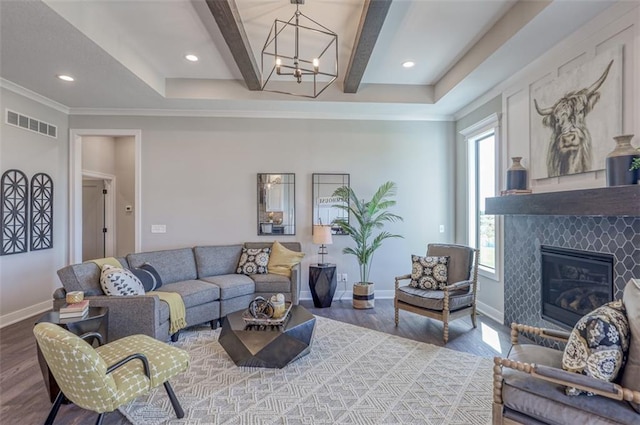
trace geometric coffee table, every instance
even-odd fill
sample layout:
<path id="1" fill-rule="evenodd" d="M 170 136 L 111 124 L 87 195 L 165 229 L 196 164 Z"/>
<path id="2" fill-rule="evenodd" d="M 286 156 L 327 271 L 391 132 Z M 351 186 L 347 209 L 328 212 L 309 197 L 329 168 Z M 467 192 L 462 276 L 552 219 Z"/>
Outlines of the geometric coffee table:
<path id="1" fill-rule="evenodd" d="M 282 368 L 291 362 L 309 353 L 312 342 L 316 318 L 302 306 L 296 305 L 291 306 L 289 319 L 283 327 L 270 327 L 265 330 L 247 329 L 243 317 L 244 310 L 227 315 L 224 320 L 219 338 L 219 342 L 237 366 L 275 368 Z"/>

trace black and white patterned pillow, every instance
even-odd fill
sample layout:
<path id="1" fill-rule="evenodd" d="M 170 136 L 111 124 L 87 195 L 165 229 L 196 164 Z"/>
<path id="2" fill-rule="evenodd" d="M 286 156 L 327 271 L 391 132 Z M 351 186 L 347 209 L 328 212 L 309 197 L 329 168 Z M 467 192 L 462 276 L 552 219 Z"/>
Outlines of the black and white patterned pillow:
<path id="1" fill-rule="evenodd" d="M 440 290 L 447 286 L 448 272 L 448 266 L 449 256 L 423 256 L 412 255 L 412 269 L 410 286 L 422 289 L 433 289 Z"/>
<path id="2" fill-rule="evenodd" d="M 126 269 L 113 267 L 113 266 L 107 264 L 102 266 L 100 281 L 101 286 L 105 294 L 111 296 L 145 295 L 145 291 L 143 286 L 139 279 L 130 271 Z"/>
<path id="3" fill-rule="evenodd" d="M 268 267 L 270 248 L 253 249 L 243 248 L 236 272 L 238 274 L 243 274 L 247 275 L 256 274 L 268 274 Z"/>
<path id="4" fill-rule="evenodd" d="M 574 327 L 564 351 L 562 361 L 562 368 L 568 371 L 578 373 L 609 382 L 614 382 L 624 367 L 630 343 L 630 329 L 624 305 L 620 299 L 606 304 L 583 316 Z M 565 391 L 567 395 L 592 394 L 573 387 L 567 387 Z"/>
<path id="5" fill-rule="evenodd" d="M 143 286 L 145 291 L 147 292 L 156 290 L 162 286 L 162 280 L 158 272 L 152 265 L 148 263 L 143 263 L 140 267 L 136 268 L 131 268 L 130 271 L 139 279 Z"/>

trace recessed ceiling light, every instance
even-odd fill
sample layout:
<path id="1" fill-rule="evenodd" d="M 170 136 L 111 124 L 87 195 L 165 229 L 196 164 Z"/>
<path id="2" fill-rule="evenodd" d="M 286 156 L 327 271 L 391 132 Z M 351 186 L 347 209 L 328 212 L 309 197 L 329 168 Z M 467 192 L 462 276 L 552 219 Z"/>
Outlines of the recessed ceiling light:
<path id="1" fill-rule="evenodd" d="M 74 80 L 74 78 L 68 75 L 64 75 L 64 74 L 62 75 L 58 75 L 57 77 L 62 80 L 65 81 L 69 82 L 73 82 Z"/>
<path id="2" fill-rule="evenodd" d="M 185 58 L 189 61 L 194 62 L 196 62 L 200 59 L 195 55 L 191 54 L 187 54 L 186 56 L 185 54 Z"/>
<path id="3" fill-rule="evenodd" d="M 402 63 L 402 66 L 405 68 L 410 68 L 414 67 L 415 63 L 412 61 L 406 61 Z"/>

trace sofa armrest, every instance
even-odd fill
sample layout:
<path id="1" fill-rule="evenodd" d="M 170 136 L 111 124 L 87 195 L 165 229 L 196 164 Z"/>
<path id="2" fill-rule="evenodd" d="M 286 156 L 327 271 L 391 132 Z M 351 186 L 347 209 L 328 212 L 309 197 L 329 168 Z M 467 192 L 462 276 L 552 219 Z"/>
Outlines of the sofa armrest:
<path id="1" fill-rule="evenodd" d="M 291 285 L 291 299 L 292 305 L 299 305 L 301 286 L 301 280 L 300 263 L 291 268 L 291 275 L 290 279 Z"/>
<path id="2" fill-rule="evenodd" d="M 539 336 L 543 338 L 550 339 L 565 343 L 568 342 L 569 337 L 570 333 L 565 331 L 552 329 L 542 328 L 525 325 L 515 323 L 511 323 L 511 341 L 514 345 L 518 343 L 518 333 L 527 333 Z"/>
<path id="3" fill-rule="evenodd" d="M 89 302 L 90 306 L 95 307 L 106 307 L 109 309 L 108 320 L 108 340 L 111 341 L 127 336 L 137 334 L 144 334 L 156 339 L 156 330 L 160 323 L 159 297 L 153 295 L 135 296 L 109 296 L 103 295 L 85 297 Z"/>
<path id="4" fill-rule="evenodd" d="M 502 404 L 502 370 L 504 367 L 522 372 L 529 375 L 534 379 L 539 379 L 561 385 L 574 387 L 586 391 L 608 398 L 616 400 L 622 400 L 634 402 L 640 402 L 640 392 L 631 390 L 616 384 L 603 381 L 584 375 L 574 373 L 551 367 L 520 362 L 508 359 L 498 357 L 494 357 L 494 403 Z"/>

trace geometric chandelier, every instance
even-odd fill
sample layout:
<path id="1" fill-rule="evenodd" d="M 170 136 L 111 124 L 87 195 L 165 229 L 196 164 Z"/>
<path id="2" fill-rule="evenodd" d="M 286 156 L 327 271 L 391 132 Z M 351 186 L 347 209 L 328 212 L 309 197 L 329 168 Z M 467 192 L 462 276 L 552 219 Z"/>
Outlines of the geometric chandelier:
<path id="1" fill-rule="evenodd" d="M 287 22 L 276 18 L 263 47 L 261 58 L 261 80 L 262 90 L 304 97 L 315 98 L 325 90 L 338 77 L 338 38 L 337 34 L 300 12 L 299 5 L 304 4 L 304 0 L 289 0 L 296 5 L 296 12 Z"/>

